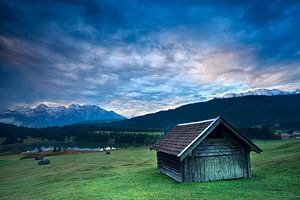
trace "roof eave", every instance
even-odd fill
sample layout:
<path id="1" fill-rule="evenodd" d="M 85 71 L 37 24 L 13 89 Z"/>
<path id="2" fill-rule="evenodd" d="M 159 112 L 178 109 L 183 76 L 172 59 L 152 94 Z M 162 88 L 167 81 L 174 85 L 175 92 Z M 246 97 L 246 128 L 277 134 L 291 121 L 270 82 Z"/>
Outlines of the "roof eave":
<path id="1" fill-rule="evenodd" d="M 202 141 L 210 132 L 211 131 L 219 124 L 221 118 L 219 115 L 217 118 L 213 119 L 212 123 L 201 132 L 191 143 L 187 146 L 177 155 L 180 159 L 181 161 L 193 150 L 195 146 L 199 145 Z"/>
<path id="2" fill-rule="evenodd" d="M 237 136 L 247 144 L 251 147 L 251 151 L 255 151 L 256 153 L 260 153 L 264 151 L 257 146 L 247 137 L 238 130 L 235 128 L 228 122 L 222 118 L 221 119 L 222 123 L 228 128 Z"/>

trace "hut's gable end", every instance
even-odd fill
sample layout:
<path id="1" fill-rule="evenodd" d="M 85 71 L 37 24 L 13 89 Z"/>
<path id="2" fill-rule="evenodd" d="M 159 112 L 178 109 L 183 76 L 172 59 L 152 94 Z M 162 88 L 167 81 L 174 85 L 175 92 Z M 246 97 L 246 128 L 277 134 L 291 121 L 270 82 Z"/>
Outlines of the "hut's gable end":
<path id="1" fill-rule="evenodd" d="M 182 161 L 186 156 L 190 155 L 193 150 L 208 137 L 219 137 L 221 133 L 222 137 L 227 137 L 227 140 L 231 140 L 231 142 L 237 142 L 241 144 L 246 148 L 250 150 L 252 150 L 258 153 L 262 152 L 263 151 L 259 148 L 246 137 L 233 127 L 221 117 L 218 117 L 200 134 L 196 137 L 194 141 L 193 141 L 182 151 L 178 155 Z"/>
<path id="2" fill-rule="evenodd" d="M 186 182 L 193 181 L 198 182 L 202 181 L 219 180 L 225 179 L 246 178 L 250 176 L 249 149 L 247 146 L 245 146 L 243 141 L 238 140 L 235 136 L 231 137 L 229 133 L 227 133 L 223 126 L 219 128 L 221 129 L 217 128 L 194 149 L 191 155 L 185 158 L 183 162 L 184 164 L 184 177 Z M 223 132 L 220 130 L 224 130 Z"/>
<path id="3" fill-rule="evenodd" d="M 198 146 L 193 150 L 193 154 L 197 156 L 211 156 L 226 155 L 235 154 L 243 152 L 250 151 L 251 149 L 244 141 L 239 138 L 234 134 L 226 127 L 222 124 L 219 124 Z"/>

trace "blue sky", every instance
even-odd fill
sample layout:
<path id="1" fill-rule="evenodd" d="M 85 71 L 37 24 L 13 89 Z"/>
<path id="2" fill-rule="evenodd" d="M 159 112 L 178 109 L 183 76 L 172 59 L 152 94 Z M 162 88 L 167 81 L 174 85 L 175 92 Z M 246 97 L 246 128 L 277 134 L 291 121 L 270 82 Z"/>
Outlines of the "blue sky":
<path id="1" fill-rule="evenodd" d="M 0 103 L 2 108 L 12 104 L 22 104 L 35 105 L 42 102 L 52 105 L 68 105 L 72 103 L 95 104 L 107 109 L 114 110 L 126 116 L 133 116 L 170 108 L 189 103 L 203 101 L 230 92 L 238 92 L 258 88 L 276 88 L 286 90 L 292 90 L 300 87 L 300 1 L 156 1 L 128 0 L 116 1 L 112 0 L 94 1 L 67 0 L 61 1 L 26 1 L 0 0 Z"/>

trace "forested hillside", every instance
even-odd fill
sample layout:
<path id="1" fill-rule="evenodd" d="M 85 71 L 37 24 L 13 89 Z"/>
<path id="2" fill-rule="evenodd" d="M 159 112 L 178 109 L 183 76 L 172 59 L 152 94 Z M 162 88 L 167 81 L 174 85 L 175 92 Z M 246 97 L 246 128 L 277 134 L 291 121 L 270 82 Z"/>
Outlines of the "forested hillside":
<path id="1" fill-rule="evenodd" d="M 179 123 L 189 122 L 207 119 L 214 118 L 220 115 L 237 127 L 264 126 L 274 126 L 278 128 L 296 129 L 300 129 L 300 94 L 295 95 L 275 96 L 250 96 L 222 99 L 214 99 L 209 101 L 185 105 L 172 110 L 162 111 L 155 113 L 116 122 L 109 124 L 114 127 L 133 128 L 161 128 L 168 129 L 173 127 Z"/>

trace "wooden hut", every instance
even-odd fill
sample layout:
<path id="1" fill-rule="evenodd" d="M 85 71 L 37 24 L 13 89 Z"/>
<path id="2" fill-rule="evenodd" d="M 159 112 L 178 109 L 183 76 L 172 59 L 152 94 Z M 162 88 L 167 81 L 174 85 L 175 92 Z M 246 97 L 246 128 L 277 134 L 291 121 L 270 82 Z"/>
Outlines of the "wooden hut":
<path id="1" fill-rule="evenodd" d="M 188 123 L 178 125 L 153 145 L 152 149 L 157 150 L 157 164 L 158 170 L 179 182 L 196 182 L 216 180 L 227 179 L 246 178 L 250 178 L 250 150 L 259 153 L 263 151 L 221 117 L 213 119 Z"/>

